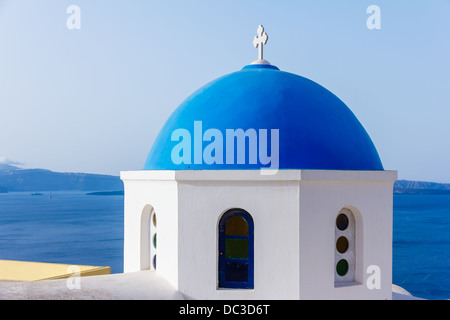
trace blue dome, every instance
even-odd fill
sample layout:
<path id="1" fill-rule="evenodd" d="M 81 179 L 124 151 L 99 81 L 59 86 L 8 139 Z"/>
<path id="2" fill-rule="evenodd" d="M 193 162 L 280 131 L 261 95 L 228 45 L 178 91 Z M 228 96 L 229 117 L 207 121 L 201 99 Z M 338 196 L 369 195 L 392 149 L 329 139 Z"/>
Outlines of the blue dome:
<path id="1" fill-rule="evenodd" d="M 323 87 L 308 79 L 291 73 L 280 71 L 277 67 L 270 65 L 248 65 L 241 70 L 219 78 L 200 88 L 184 101 L 173 113 L 163 127 L 156 139 L 145 163 L 144 170 L 227 170 L 268 168 L 278 161 L 276 169 L 370 170 L 384 170 L 375 147 L 364 128 L 352 112 L 340 99 Z M 235 133 L 239 130 L 251 137 L 245 138 L 245 154 L 238 159 L 242 144 L 230 134 Z M 273 156 L 269 164 L 267 156 Z"/>

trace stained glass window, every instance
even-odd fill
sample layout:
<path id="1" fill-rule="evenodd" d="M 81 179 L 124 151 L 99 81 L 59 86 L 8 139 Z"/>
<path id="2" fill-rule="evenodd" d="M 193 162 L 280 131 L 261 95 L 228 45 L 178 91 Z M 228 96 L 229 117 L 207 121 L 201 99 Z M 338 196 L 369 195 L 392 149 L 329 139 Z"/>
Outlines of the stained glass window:
<path id="1" fill-rule="evenodd" d="M 239 209 L 233 209 L 225 213 L 222 217 L 219 223 L 219 288 L 253 288 L 253 221 L 251 217 L 246 211 Z"/>
<path id="2" fill-rule="evenodd" d="M 150 250 L 150 255 L 152 262 L 152 269 L 156 271 L 156 267 L 157 243 L 157 219 L 156 214 L 154 211 L 151 218 L 150 233 L 150 243 L 151 241 Z"/>
<path id="3" fill-rule="evenodd" d="M 335 286 L 340 286 L 344 284 L 348 285 L 350 283 L 355 282 L 356 268 L 356 221 L 353 212 L 347 208 L 342 208 L 338 214 L 335 221 L 335 251 L 334 255 L 335 261 Z"/>

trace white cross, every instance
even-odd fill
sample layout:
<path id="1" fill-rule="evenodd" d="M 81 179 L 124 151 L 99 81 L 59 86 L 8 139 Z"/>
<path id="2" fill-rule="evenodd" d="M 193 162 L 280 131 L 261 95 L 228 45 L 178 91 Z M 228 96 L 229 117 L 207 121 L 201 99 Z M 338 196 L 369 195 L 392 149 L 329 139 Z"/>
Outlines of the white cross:
<path id="1" fill-rule="evenodd" d="M 265 45 L 266 44 L 268 40 L 268 36 L 267 33 L 264 32 L 264 27 L 261 25 L 260 24 L 257 30 L 258 36 L 255 36 L 253 42 L 254 47 L 257 48 L 259 47 L 259 60 L 263 60 L 263 45 Z"/>

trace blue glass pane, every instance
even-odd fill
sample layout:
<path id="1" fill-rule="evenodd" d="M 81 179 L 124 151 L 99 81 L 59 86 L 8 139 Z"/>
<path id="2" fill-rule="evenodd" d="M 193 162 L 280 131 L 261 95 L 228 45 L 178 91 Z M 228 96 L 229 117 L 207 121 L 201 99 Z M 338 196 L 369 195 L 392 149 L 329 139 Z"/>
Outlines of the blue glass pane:
<path id="1" fill-rule="evenodd" d="M 246 262 L 240 262 L 230 261 L 225 263 L 225 279 L 226 281 L 235 282 L 247 282 L 248 280 L 248 263 Z"/>

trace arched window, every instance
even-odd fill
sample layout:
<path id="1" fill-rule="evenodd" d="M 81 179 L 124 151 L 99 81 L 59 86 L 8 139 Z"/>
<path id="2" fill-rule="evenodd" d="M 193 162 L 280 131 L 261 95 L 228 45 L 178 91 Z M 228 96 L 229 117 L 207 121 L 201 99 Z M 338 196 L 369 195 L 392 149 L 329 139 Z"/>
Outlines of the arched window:
<path id="1" fill-rule="evenodd" d="M 152 270 L 156 270 L 157 248 L 157 219 L 156 212 L 153 211 L 150 223 L 150 240 L 149 238 L 150 246 L 150 260 L 151 268 Z"/>
<path id="2" fill-rule="evenodd" d="M 346 283 L 350 283 L 355 281 L 356 267 L 356 224 L 355 217 L 351 210 L 344 208 L 341 209 L 336 218 L 335 225 L 335 285 Z"/>
<path id="3" fill-rule="evenodd" d="M 154 209 L 151 205 L 146 205 L 143 210 L 141 215 L 140 238 L 141 243 L 140 252 L 140 270 L 156 270 L 157 232 L 157 220 L 156 213 Z"/>
<path id="4" fill-rule="evenodd" d="M 223 214 L 219 222 L 219 241 L 218 252 L 219 258 L 218 275 L 219 279 L 218 284 L 219 288 L 231 288 L 252 289 L 254 286 L 254 278 L 253 274 L 254 268 L 254 249 L 253 232 L 254 234 L 253 220 L 249 213 L 241 209 L 232 209 Z"/>

